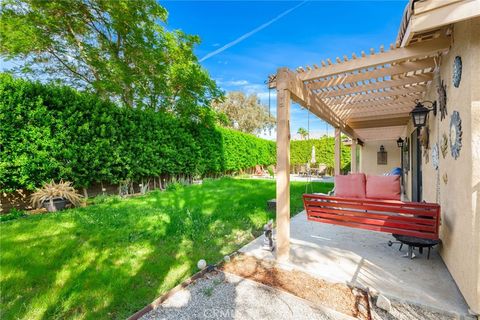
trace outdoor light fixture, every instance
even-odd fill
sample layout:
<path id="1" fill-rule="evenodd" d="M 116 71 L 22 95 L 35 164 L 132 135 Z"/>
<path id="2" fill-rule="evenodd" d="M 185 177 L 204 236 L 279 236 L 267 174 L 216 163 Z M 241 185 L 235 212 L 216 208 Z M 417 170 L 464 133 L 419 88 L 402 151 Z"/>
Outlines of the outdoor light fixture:
<path id="1" fill-rule="evenodd" d="M 416 105 L 414 109 L 409 113 L 412 117 L 413 122 L 414 126 L 419 128 L 425 126 L 426 124 L 428 113 L 432 110 L 435 116 L 437 110 L 436 106 L 436 102 L 426 101 L 421 102 L 418 100 L 416 100 Z M 432 107 L 428 108 L 423 105 L 425 103 L 430 103 Z"/>
<path id="2" fill-rule="evenodd" d="M 397 142 L 397 146 L 400 148 L 404 147 L 403 146 L 404 141 L 400 136 L 397 141 L 395 142 Z"/>

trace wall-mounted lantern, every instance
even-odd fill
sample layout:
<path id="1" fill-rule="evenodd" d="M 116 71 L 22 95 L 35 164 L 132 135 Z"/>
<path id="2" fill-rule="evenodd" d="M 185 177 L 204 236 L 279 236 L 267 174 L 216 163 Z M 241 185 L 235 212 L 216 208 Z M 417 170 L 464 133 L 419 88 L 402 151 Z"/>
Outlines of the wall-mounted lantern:
<path id="1" fill-rule="evenodd" d="M 377 153 L 377 164 L 380 165 L 386 165 L 387 163 L 387 153 L 383 145 L 381 145 L 379 151 Z"/>
<path id="2" fill-rule="evenodd" d="M 403 148 L 403 145 L 404 141 L 400 136 L 396 142 L 397 142 L 397 145 L 399 148 Z"/>
<path id="3" fill-rule="evenodd" d="M 419 100 L 416 100 L 416 105 L 412 111 L 411 110 L 410 114 L 412 117 L 413 123 L 415 127 L 419 128 L 425 126 L 426 124 L 428 113 L 432 110 L 435 117 L 436 115 L 437 109 L 436 100 L 435 102 L 427 101 L 420 102 Z M 429 108 L 425 107 L 423 103 L 430 103 L 431 107 Z"/>

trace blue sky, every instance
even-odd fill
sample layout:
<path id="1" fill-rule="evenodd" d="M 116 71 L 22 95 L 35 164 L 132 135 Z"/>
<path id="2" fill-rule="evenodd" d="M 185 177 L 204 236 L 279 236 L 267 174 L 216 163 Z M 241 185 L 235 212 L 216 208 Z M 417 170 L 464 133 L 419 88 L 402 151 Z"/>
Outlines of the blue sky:
<path id="1" fill-rule="evenodd" d="M 263 104 L 268 104 L 268 91 L 263 83 L 269 74 L 275 73 L 277 68 L 284 66 L 291 68 L 319 63 L 328 57 L 334 61 L 336 57 L 349 56 L 354 52 L 359 55 L 362 50 L 368 52 L 371 47 L 377 50 L 383 43 L 386 48 L 395 41 L 403 12 L 407 1 L 308 1 L 266 27 L 224 51 L 204 60 L 202 64 L 224 91 L 239 90 L 248 93 L 257 93 Z M 168 27 L 172 29 L 181 29 L 186 33 L 199 35 L 202 41 L 195 51 L 200 59 L 278 16 L 301 3 L 293 1 L 164 1 L 160 3 L 169 11 Z M 291 113 L 291 127 L 292 135 L 301 127 L 307 128 L 307 111 L 294 104 Z M 310 116 L 310 129 L 313 136 L 323 134 L 326 130 L 325 124 L 314 116 Z M 274 96 L 271 100 L 272 110 L 274 114 L 276 101 Z M 273 130 L 270 138 L 275 138 Z M 331 127 L 328 134 L 332 134 Z"/>

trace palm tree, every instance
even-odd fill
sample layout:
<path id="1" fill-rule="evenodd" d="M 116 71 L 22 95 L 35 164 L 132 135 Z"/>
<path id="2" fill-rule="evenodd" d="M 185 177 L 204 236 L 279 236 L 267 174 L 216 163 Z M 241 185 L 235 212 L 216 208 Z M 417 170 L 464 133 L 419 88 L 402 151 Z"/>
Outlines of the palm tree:
<path id="1" fill-rule="evenodd" d="M 305 128 L 300 127 L 297 132 L 297 134 L 299 134 L 302 138 L 304 140 L 307 138 L 309 133 L 308 132 Z"/>

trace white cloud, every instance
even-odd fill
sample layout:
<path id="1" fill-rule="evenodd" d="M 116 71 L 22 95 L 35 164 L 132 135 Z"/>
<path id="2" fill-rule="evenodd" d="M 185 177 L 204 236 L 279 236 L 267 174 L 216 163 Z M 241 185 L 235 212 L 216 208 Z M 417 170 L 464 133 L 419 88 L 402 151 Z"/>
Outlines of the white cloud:
<path id="1" fill-rule="evenodd" d="M 231 86 L 244 86 L 249 84 L 250 83 L 246 80 L 234 80 L 226 82 L 226 85 Z"/>

